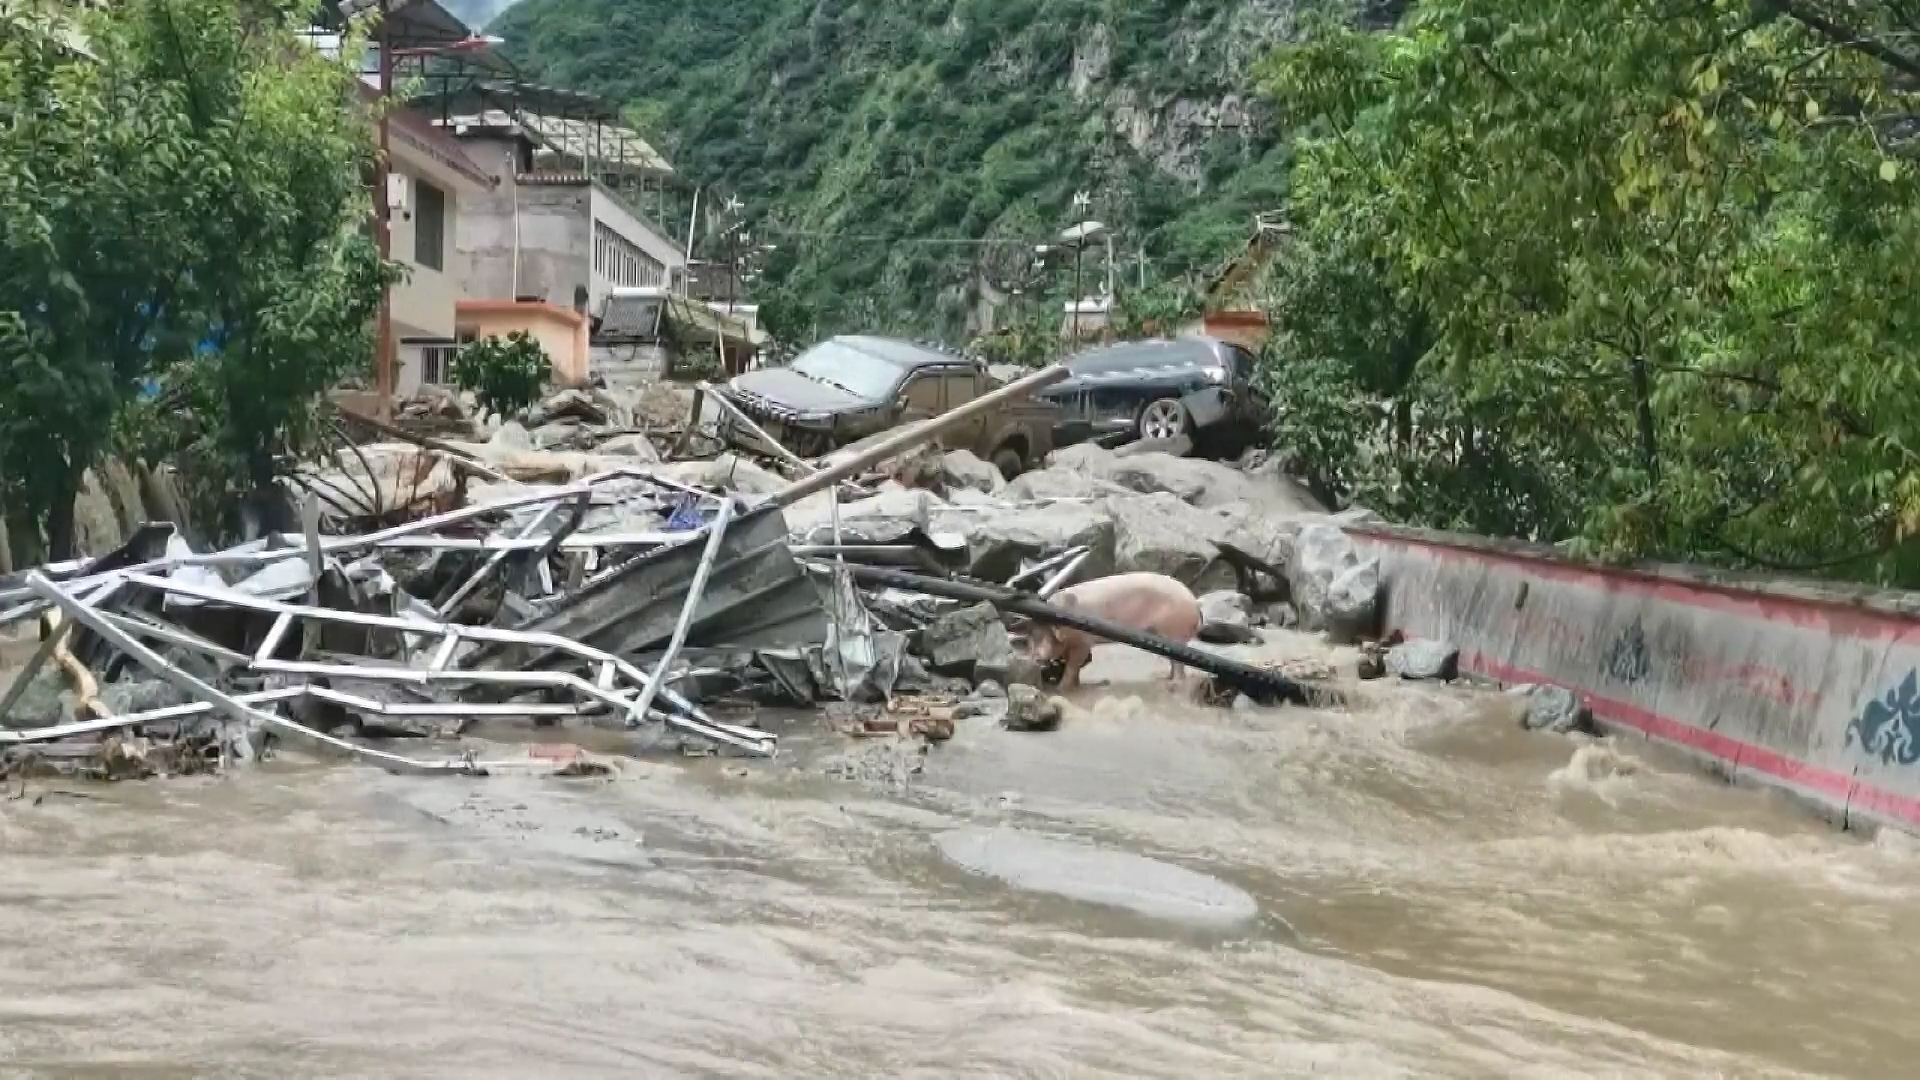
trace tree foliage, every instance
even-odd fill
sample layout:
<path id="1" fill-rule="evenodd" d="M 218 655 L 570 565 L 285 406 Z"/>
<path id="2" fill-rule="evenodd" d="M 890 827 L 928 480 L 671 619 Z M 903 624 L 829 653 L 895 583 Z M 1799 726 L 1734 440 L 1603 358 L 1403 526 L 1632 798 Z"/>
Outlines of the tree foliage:
<path id="1" fill-rule="evenodd" d="M 1604 553 L 1701 558 L 1919 582 L 1920 312 L 1913 304 L 1920 223 L 1913 155 L 1914 75 L 1897 49 L 1899 3 L 1848 3 L 1845 22 L 1824 22 L 1813 3 L 1718 0 L 1431 0 L 1384 35 L 1329 24 L 1274 59 L 1265 83 L 1284 111 L 1308 125 L 1295 148 L 1291 207 L 1295 239 L 1274 279 L 1277 334 L 1269 360 L 1281 436 L 1324 489 L 1415 520 L 1581 544 Z"/>
<path id="2" fill-rule="evenodd" d="M 353 111 L 354 68 L 309 49 L 294 32 L 311 12 L 290 0 L 133 0 L 100 14 L 47 0 L 7 10 L 52 13 L 85 33 L 86 53 L 60 46 L 44 34 L 0 33 L 0 99 L 17 103 L 0 132 L 0 328 L 8 377 L 0 388 L 0 480 L 16 539 L 43 534 L 56 554 L 72 546 L 72 500 L 85 470 L 108 452 L 117 429 L 127 448 L 148 459 L 179 463 L 211 527 L 233 526 L 236 495 L 260 493 L 311 440 L 320 393 L 370 356 L 369 322 L 388 272 L 357 225 L 365 220 L 363 174 L 371 159 L 371 138 L 364 116 Z"/>
<path id="3" fill-rule="evenodd" d="M 482 407 L 492 413 L 511 416 L 538 401 L 549 374 L 550 359 L 539 342 L 525 331 L 513 331 L 504 339 L 491 335 L 469 343 L 461 348 L 453 363 L 452 378 L 458 388 L 473 392 Z"/>

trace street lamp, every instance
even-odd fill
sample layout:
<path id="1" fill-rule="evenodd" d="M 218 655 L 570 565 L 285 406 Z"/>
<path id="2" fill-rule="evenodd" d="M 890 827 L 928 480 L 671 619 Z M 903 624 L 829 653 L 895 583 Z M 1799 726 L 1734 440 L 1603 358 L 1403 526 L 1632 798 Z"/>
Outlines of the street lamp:
<path id="1" fill-rule="evenodd" d="M 1086 243 L 1105 238 L 1108 252 L 1107 279 L 1107 293 L 1111 296 L 1112 286 L 1112 242 L 1106 226 L 1100 222 L 1087 220 L 1062 231 L 1057 238 L 1061 246 L 1071 246 L 1074 252 L 1074 280 L 1071 319 L 1071 336 L 1076 345 L 1079 340 L 1079 321 L 1082 299 L 1081 279 L 1082 256 Z M 1076 205 L 1081 204 L 1082 193 L 1075 198 Z M 1046 250 L 1046 245 L 1035 249 L 1043 254 Z"/>

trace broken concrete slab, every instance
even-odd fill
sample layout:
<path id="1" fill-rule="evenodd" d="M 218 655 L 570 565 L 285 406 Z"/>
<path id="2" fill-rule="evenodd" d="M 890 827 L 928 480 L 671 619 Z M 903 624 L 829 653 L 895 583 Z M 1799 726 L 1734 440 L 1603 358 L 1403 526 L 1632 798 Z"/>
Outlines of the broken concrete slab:
<path id="1" fill-rule="evenodd" d="M 940 481 L 949 492 L 969 488 L 989 495 L 1002 489 L 1006 483 L 997 468 L 964 449 L 954 449 L 940 456 Z"/>

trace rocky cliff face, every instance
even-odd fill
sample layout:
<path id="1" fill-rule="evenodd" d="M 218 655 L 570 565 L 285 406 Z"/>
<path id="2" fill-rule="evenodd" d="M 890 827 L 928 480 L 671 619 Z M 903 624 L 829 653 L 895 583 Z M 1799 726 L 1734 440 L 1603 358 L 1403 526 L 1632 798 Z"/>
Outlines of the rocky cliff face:
<path id="1" fill-rule="evenodd" d="M 776 243 L 760 286 L 774 331 L 797 338 L 853 328 L 963 336 L 982 321 L 1012 318 L 1007 298 L 1042 311 L 1066 294 L 1061 274 L 1032 267 L 1032 245 L 1084 214 L 1113 225 L 1126 281 L 1157 281 L 1208 268 L 1244 239 L 1253 213 L 1276 208 L 1284 196 L 1283 121 L 1263 105 L 1252 83 L 1255 65 L 1295 31 L 1304 5 L 1330 0 L 930 0 L 909 4 L 832 0 L 522 0 L 496 26 L 522 61 L 542 77 L 627 101 L 637 124 L 664 145 L 687 178 L 739 193 L 758 239 Z M 1331 0 L 1355 18 L 1386 19 L 1397 5 L 1380 0 Z M 1085 211 L 1072 205 L 1077 191 L 1091 197 Z"/>

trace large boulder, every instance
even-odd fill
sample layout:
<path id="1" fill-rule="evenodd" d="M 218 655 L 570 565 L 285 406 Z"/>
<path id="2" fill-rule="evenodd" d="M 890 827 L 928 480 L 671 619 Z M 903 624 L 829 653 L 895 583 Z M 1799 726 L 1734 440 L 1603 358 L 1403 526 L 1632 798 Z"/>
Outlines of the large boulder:
<path id="1" fill-rule="evenodd" d="M 842 538 L 849 543 L 893 543 L 915 529 L 928 530 L 933 512 L 948 505 L 928 491 L 893 487 L 868 498 L 842 504 L 839 509 Z M 831 543 L 832 537 L 833 493 L 823 492 L 802 500 L 787 509 L 785 515 L 790 533 L 811 543 Z"/>
<path id="2" fill-rule="evenodd" d="M 1378 623 L 1378 600 L 1380 592 L 1379 563 L 1377 559 L 1369 559 L 1340 573 L 1330 585 L 1324 611 L 1322 628 L 1332 643 L 1353 643 L 1372 635 Z"/>
<path id="3" fill-rule="evenodd" d="M 1046 467 L 1086 473 L 1094 472 L 1102 465 L 1111 461 L 1116 457 L 1112 451 L 1093 443 L 1078 443 L 1056 449 L 1047 455 L 1045 461 Z"/>
<path id="4" fill-rule="evenodd" d="M 1523 684 L 1510 689 L 1508 693 L 1525 699 L 1526 706 L 1522 719 L 1522 726 L 1527 729 L 1562 734 L 1588 729 L 1591 725 L 1590 712 L 1577 694 L 1571 690 L 1560 686 Z"/>
<path id="5" fill-rule="evenodd" d="M 1169 492 L 1156 493 L 1108 499 L 1105 504 L 1115 526 L 1115 568 L 1117 572 L 1151 572 L 1173 577 L 1199 592 L 1233 584 L 1233 572 L 1221 559 L 1215 542 L 1225 536 L 1221 517 L 1190 505 Z"/>
<path id="6" fill-rule="evenodd" d="M 1299 616 L 1301 629 L 1338 631 L 1336 638 L 1358 632 L 1353 623 L 1360 618 L 1369 622 L 1378 589 L 1377 563 L 1370 573 L 1361 573 L 1362 561 L 1355 545 L 1338 526 L 1311 523 L 1298 531 L 1287 571 L 1292 601 Z M 1341 583 L 1336 611 L 1335 582 Z"/>
<path id="7" fill-rule="evenodd" d="M 1002 678 L 1015 657 L 1010 636 L 997 610 L 992 604 L 984 602 L 946 614 L 936 619 L 921 632 L 920 651 L 929 669 L 938 674 L 973 679 L 977 665 L 983 665 Z"/>
<path id="8" fill-rule="evenodd" d="M 603 426 L 609 423 L 609 401 L 598 400 L 592 391 L 582 388 L 567 388 L 551 395 L 528 411 L 528 421 L 534 426 L 559 420 L 568 419 L 592 426 Z"/>
<path id="9" fill-rule="evenodd" d="M 1082 576 L 1093 577 L 1113 572 L 1116 522 L 1101 508 L 1083 504 L 1064 503 L 1047 506 L 1016 507 L 1007 509 L 933 509 L 932 531 L 958 534 L 967 542 L 971 575 L 1002 582 L 1020 570 L 1021 559 L 1040 559 L 1083 545 L 1093 550 Z"/>
<path id="10" fill-rule="evenodd" d="M 1217 590 L 1198 597 L 1203 620 L 1198 636 L 1203 641 L 1216 644 L 1236 644 L 1250 642 L 1256 638 L 1249 613 L 1250 601 L 1245 595 L 1233 590 Z"/>
<path id="11" fill-rule="evenodd" d="M 1211 461 L 1150 452 L 1112 458 L 1096 463 L 1091 470 L 1093 475 L 1141 493 L 1168 492 L 1193 505 L 1206 507 L 1248 504 L 1252 494 L 1246 477 L 1236 469 Z"/>
<path id="12" fill-rule="evenodd" d="M 1005 481 L 996 468 L 965 449 L 955 449 L 944 454 L 940 460 L 940 480 L 948 492 L 970 489 L 989 494 L 997 492 L 1005 485 Z"/>
<path id="13" fill-rule="evenodd" d="M 1453 680 L 1458 674 L 1458 649 L 1446 643 L 1427 639 L 1412 639 L 1394 646 L 1386 652 L 1384 663 L 1385 671 L 1407 680 Z"/>
<path id="14" fill-rule="evenodd" d="M 1071 468 L 1050 467 L 1025 473 L 1007 484 L 1004 494 L 1006 498 L 1018 501 L 1037 501 L 1055 499 L 1091 499 L 1127 493 L 1131 490 L 1121 485 Z"/>

